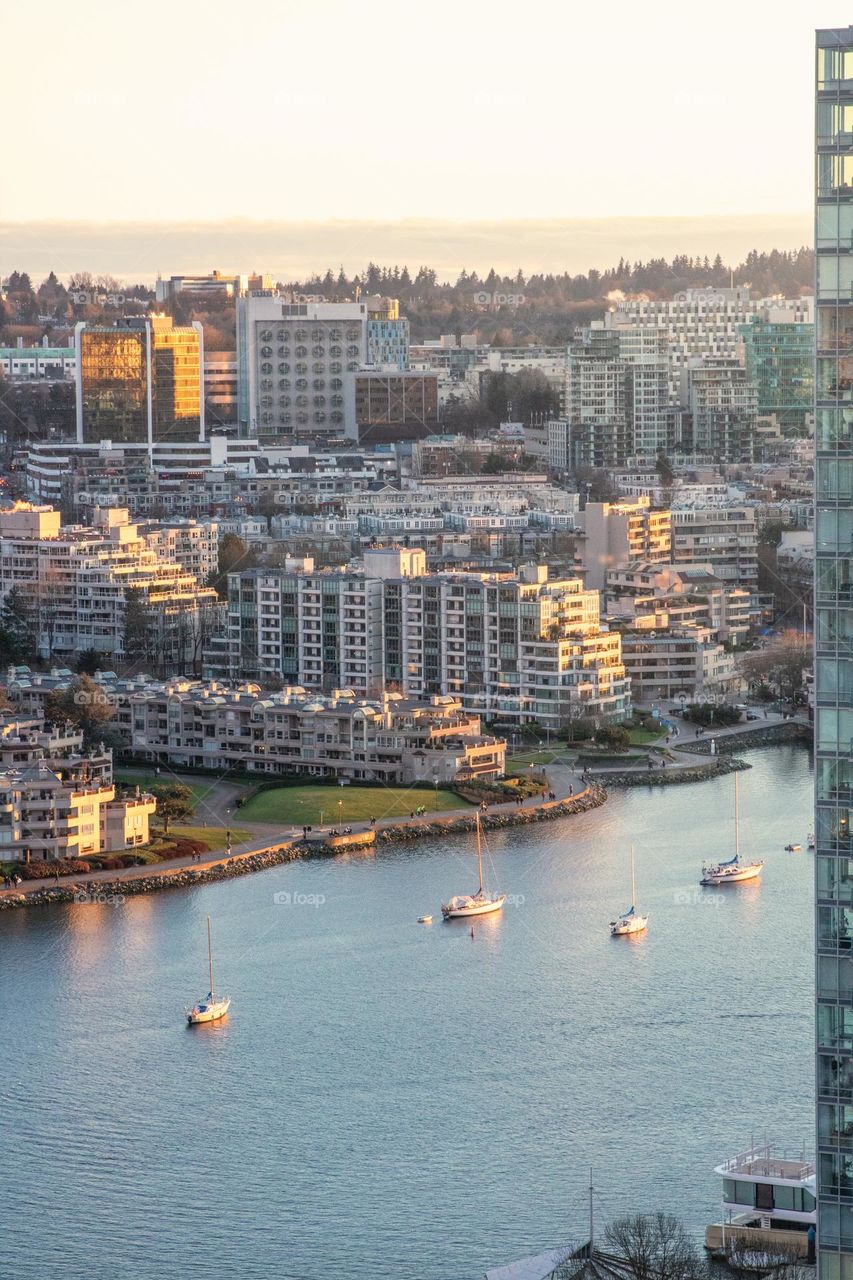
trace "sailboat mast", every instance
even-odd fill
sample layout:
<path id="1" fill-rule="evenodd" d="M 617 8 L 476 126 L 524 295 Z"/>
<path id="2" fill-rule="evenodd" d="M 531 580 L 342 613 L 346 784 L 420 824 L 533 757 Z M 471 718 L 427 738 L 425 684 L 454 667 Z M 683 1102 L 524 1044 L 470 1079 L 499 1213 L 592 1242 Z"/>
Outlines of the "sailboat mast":
<path id="1" fill-rule="evenodd" d="M 480 823 L 479 813 L 475 817 L 476 831 L 476 842 L 478 866 L 478 881 L 479 883 L 478 894 L 482 896 L 483 888 L 482 861 L 481 846 Z"/>
<path id="2" fill-rule="evenodd" d="M 632 882 L 631 901 L 632 908 L 636 902 L 635 881 L 635 861 L 634 846 L 632 843 L 631 848 L 631 878 Z"/>
<path id="3" fill-rule="evenodd" d="M 209 989 L 212 998 L 214 993 L 213 974 L 212 949 L 211 932 L 211 919 L 209 915 L 207 918 L 208 944 L 209 958 L 209 979 L 210 985 Z"/>
<path id="4" fill-rule="evenodd" d="M 735 854 L 736 860 L 739 856 L 739 784 L 738 773 L 735 771 Z"/>

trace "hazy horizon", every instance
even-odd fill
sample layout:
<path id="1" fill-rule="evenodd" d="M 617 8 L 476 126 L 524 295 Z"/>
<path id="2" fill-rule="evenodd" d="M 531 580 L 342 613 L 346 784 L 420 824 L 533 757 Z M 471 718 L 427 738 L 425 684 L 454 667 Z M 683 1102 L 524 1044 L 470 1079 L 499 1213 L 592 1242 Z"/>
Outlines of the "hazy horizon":
<path id="1" fill-rule="evenodd" d="M 0 223 L 0 276 L 24 269 L 39 281 L 52 269 L 62 278 L 79 271 L 113 275 L 125 283 L 153 283 L 158 274 L 207 273 L 215 268 L 225 272 L 266 272 L 281 280 L 301 279 L 342 266 L 350 277 L 372 261 L 381 266 L 407 265 L 412 272 L 422 265 L 433 268 L 441 279 L 455 279 L 462 268 L 482 274 L 493 268 L 502 274 L 577 273 L 614 266 L 621 256 L 632 261 L 683 254 L 714 257 L 719 252 L 727 264 L 736 265 L 751 250 L 792 250 L 812 243 L 812 214 L 751 214 L 698 217 L 533 219 L 462 221 L 416 219 L 387 222 L 344 220 L 296 223 L 239 219 L 217 222 L 58 222 Z"/>

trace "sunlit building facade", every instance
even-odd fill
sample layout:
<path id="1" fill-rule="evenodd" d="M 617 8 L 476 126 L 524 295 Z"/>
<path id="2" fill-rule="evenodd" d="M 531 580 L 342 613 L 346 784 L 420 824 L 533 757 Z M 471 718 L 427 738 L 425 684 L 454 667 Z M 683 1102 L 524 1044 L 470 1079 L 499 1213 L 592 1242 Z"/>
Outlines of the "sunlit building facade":
<path id="1" fill-rule="evenodd" d="M 817 32 L 816 233 L 816 576 L 815 589 L 816 907 L 818 1238 L 820 1280 L 853 1280 L 853 933 L 853 847 L 849 825 L 853 801 L 853 27 Z"/>
<path id="2" fill-rule="evenodd" d="M 203 338 L 201 325 L 175 326 L 168 316 L 126 317 L 113 326 L 82 322 L 76 326 L 77 366 L 77 438 L 80 443 L 106 441 L 149 444 L 163 440 L 198 440 L 204 438 Z"/>

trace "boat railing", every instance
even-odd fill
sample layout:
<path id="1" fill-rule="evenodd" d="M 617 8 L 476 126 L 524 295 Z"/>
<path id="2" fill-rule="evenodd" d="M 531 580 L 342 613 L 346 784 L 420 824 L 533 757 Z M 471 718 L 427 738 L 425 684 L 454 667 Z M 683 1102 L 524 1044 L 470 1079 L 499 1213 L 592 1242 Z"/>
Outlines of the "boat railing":
<path id="1" fill-rule="evenodd" d="M 796 1152 L 789 1153 L 770 1145 L 762 1145 L 745 1150 L 726 1161 L 720 1168 L 723 1173 L 732 1174 L 740 1173 L 749 1176 L 763 1176 L 769 1178 L 779 1178 L 791 1181 L 803 1181 L 814 1175 L 816 1165 L 814 1155 L 803 1148 Z"/>

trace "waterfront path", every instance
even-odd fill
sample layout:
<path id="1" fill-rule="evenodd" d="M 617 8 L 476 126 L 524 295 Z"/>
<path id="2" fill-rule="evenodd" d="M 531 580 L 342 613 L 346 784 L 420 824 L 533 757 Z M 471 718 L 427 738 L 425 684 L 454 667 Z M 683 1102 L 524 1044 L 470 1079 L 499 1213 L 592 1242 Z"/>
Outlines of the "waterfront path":
<path id="1" fill-rule="evenodd" d="M 247 859 L 274 846 L 302 839 L 302 826 L 242 823 L 238 809 L 232 812 L 235 795 L 230 794 L 204 810 L 212 816 L 214 812 L 219 814 L 218 822 L 227 829 L 228 825 L 250 830 L 250 839 L 233 846 L 230 856 L 225 852 L 202 854 L 200 860 L 191 856 L 131 867 L 87 872 L 72 876 L 50 877 L 22 881 L 18 888 L 0 889 L 0 902 L 5 896 L 18 898 L 48 889 L 69 889 L 78 885 L 83 892 L 93 885 L 104 885 L 104 892 L 108 894 L 110 884 L 186 870 L 203 871 L 234 860 Z M 512 815 L 523 809 L 528 812 L 587 795 L 588 790 L 573 769 L 561 764 L 548 766 L 548 786 L 555 794 L 555 801 L 545 801 L 539 796 L 529 798 L 520 806 L 516 801 L 488 804 L 489 816 Z M 373 829 L 368 821 L 348 824 L 354 834 L 374 829 L 377 833 L 386 828 L 430 828 L 434 823 L 474 817 L 477 807 L 470 804 L 460 808 L 408 818 L 396 817 L 378 818 Z M 323 843 L 322 837 L 337 828 L 325 825 L 322 829 L 314 828 L 316 846 Z M 187 775 L 169 775 L 181 781 L 198 783 L 198 777 Z M 235 791 L 235 784 L 214 784 L 211 789 L 224 785 Z"/>

